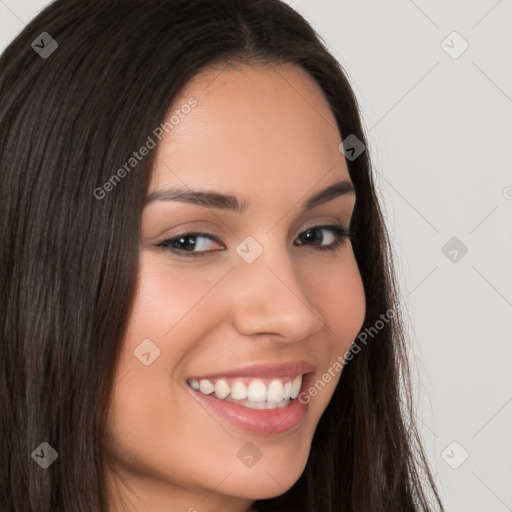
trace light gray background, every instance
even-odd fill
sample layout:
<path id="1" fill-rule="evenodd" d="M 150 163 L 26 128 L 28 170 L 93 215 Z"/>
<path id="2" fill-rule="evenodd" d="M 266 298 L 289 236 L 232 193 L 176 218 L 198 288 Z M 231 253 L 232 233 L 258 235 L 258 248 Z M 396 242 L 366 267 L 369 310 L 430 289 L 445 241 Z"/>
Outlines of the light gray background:
<path id="1" fill-rule="evenodd" d="M 395 249 L 412 346 L 419 421 L 425 444 L 448 511 L 467 512 L 512 512 L 512 344 L 512 164 L 512 0 L 434 1 L 428 0 L 288 0 L 291 5 L 309 20 L 347 71 L 359 99 L 377 179 Z M 0 49 L 4 48 L 32 17 L 50 2 L 39 0 L 0 0 Z M 455 263 L 442 253 L 443 246 L 455 236 L 469 249 L 465 256 L 459 251 Z M 455 30 L 470 44 L 467 50 L 455 59 L 447 54 L 461 49 L 462 41 L 452 36 L 440 45 Z M 461 465 L 465 451 L 470 455 Z"/>

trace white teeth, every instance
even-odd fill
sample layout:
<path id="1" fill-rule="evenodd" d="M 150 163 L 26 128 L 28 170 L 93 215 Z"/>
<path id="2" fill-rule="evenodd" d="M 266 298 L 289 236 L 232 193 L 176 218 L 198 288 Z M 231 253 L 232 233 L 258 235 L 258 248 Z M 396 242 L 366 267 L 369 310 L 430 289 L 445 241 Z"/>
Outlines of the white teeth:
<path id="1" fill-rule="evenodd" d="M 269 409 L 285 407 L 290 403 L 290 400 L 296 399 L 300 391 L 302 383 L 302 376 L 298 375 L 293 381 L 288 380 L 283 385 L 284 378 L 278 379 L 274 379 L 267 385 L 260 379 L 253 379 L 247 387 L 242 381 L 236 381 L 230 386 L 226 379 L 216 379 L 213 382 L 207 379 L 200 379 L 192 378 L 187 381 L 191 388 L 207 395 L 214 394 L 217 399 L 225 400 L 229 402 L 236 402 L 247 407 L 255 409 Z"/>
<path id="2" fill-rule="evenodd" d="M 294 379 L 290 396 L 290 398 L 294 399 L 298 396 L 302 382 L 302 376 L 299 376 Z"/>
<path id="3" fill-rule="evenodd" d="M 216 381 L 215 386 L 215 394 L 216 398 L 220 399 L 224 399 L 225 398 L 229 395 L 231 391 L 230 387 L 226 382 L 225 380 L 221 379 L 220 379 Z"/>
<path id="4" fill-rule="evenodd" d="M 281 402 L 283 399 L 283 385 L 280 380 L 274 379 L 268 388 L 267 398 L 268 402 L 275 403 Z"/>
<path id="5" fill-rule="evenodd" d="M 244 405 L 249 408 L 253 409 L 257 409 L 262 410 L 270 408 L 269 405 L 271 404 L 267 402 L 252 402 L 246 401 Z"/>
<path id="6" fill-rule="evenodd" d="M 254 402 L 265 402 L 267 399 L 267 389 L 265 385 L 262 380 L 254 379 L 250 384 L 248 388 L 247 397 L 249 401 Z"/>
<path id="7" fill-rule="evenodd" d="M 285 407 L 290 404 L 290 399 L 284 400 L 278 403 L 266 402 L 252 402 L 248 400 L 238 401 L 236 403 L 252 409 L 269 409 L 280 408 Z M 229 396 L 225 401 L 234 402 Z"/>
<path id="8" fill-rule="evenodd" d="M 201 379 L 199 382 L 199 390 L 204 394 L 209 394 L 213 392 L 215 388 L 214 387 L 214 386 L 210 381 L 205 379 Z"/>
<path id="9" fill-rule="evenodd" d="M 289 399 L 291 394 L 292 387 L 292 383 L 291 381 L 287 381 L 283 388 L 283 399 Z"/>
<path id="10" fill-rule="evenodd" d="M 239 400 L 243 400 L 247 398 L 247 388 L 244 383 L 238 381 L 233 384 L 233 385 L 231 389 L 231 397 L 234 399 Z"/>

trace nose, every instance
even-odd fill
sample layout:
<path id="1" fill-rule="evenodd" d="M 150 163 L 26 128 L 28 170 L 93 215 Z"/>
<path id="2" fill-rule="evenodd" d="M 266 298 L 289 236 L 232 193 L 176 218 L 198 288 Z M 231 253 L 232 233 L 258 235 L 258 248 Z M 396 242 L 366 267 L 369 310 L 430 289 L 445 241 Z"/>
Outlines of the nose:
<path id="1" fill-rule="evenodd" d="M 245 335 L 262 334 L 271 335 L 284 342 L 292 342 L 307 338 L 324 327 L 324 322 L 320 313 L 311 302 L 308 296 L 306 284 L 298 273 L 286 249 L 281 250 L 266 250 L 251 264 L 241 258 L 237 260 L 231 273 L 229 294 L 232 320 L 239 333 Z"/>

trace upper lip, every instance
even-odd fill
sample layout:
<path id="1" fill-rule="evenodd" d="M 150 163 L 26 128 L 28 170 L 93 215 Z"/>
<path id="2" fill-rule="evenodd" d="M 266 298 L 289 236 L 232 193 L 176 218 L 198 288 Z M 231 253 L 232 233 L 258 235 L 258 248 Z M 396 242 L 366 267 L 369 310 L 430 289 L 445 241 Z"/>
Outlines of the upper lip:
<path id="1" fill-rule="evenodd" d="M 224 377 L 257 377 L 266 378 L 290 376 L 297 376 L 316 371 L 316 366 L 312 363 L 305 361 L 289 361 L 291 362 L 269 363 L 260 363 L 244 365 L 238 368 L 212 373 L 206 375 L 194 376 L 200 379 L 216 379 Z"/>

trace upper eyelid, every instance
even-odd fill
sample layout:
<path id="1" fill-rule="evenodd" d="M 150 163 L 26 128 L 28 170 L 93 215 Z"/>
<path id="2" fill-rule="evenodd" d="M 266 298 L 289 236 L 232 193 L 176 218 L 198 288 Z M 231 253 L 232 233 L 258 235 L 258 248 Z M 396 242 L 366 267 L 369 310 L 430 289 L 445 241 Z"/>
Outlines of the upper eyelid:
<path id="1" fill-rule="evenodd" d="M 348 222 L 345 222 L 334 216 L 327 216 L 329 219 L 317 221 L 316 219 L 313 224 L 304 227 L 299 231 L 297 231 L 296 236 L 309 229 L 321 227 L 337 226 L 349 230 L 352 222 L 352 214 L 348 217 Z M 211 237 L 218 240 L 218 236 L 208 232 L 208 228 L 194 227 L 186 227 L 171 235 L 165 236 L 164 240 L 165 240 L 179 236 L 194 234 L 195 235 L 202 235 Z"/>
<path id="2" fill-rule="evenodd" d="M 171 239 L 179 236 L 192 235 L 197 235 L 210 237 L 217 240 L 219 239 L 217 236 L 204 230 L 200 228 L 186 228 L 166 237 L 165 239 Z M 346 226 L 342 223 L 338 224 L 332 221 L 327 222 L 327 221 L 310 225 L 310 226 L 301 229 L 297 234 L 300 234 L 309 229 L 317 228 L 340 227 L 348 229 L 350 227 L 350 223 Z"/>

